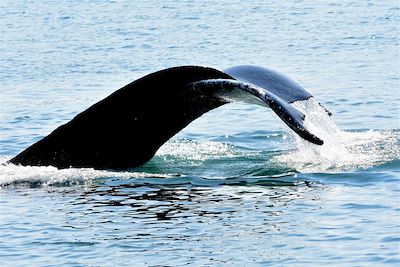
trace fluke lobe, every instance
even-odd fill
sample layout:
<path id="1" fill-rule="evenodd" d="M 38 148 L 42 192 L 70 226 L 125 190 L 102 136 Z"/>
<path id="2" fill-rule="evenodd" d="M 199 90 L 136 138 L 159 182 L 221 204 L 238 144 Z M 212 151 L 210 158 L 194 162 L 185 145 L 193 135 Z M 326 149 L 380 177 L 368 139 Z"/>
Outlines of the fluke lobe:
<path id="1" fill-rule="evenodd" d="M 45 166 L 51 165 L 58 168 L 81 167 L 90 167 L 98 169 L 120 169 L 138 166 L 150 160 L 162 145 L 191 122 L 205 113 L 222 105 L 235 101 L 242 101 L 266 106 L 270 108 L 298 135 L 314 144 L 322 145 L 323 141 L 308 131 L 303 125 L 305 115 L 289 104 L 296 101 L 308 99 L 313 96 L 292 80 L 272 70 L 255 66 L 246 65 L 233 67 L 222 71 L 212 68 L 196 66 L 183 66 L 166 69 L 148 75 L 130 83 L 76 116 L 72 120 L 56 129 L 50 134 L 20 153 L 9 161 L 15 164 Z"/>

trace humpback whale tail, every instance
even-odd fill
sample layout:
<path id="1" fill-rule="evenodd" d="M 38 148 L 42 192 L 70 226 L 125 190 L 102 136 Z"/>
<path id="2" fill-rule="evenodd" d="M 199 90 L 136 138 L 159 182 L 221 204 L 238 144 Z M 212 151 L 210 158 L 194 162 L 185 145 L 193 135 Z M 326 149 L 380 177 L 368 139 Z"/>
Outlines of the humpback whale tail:
<path id="1" fill-rule="evenodd" d="M 300 86 L 288 78 L 271 70 L 254 66 L 238 66 L 222 71 L 211 68 L 196 66 L 183 66 L 163 70 L 150 74 L 127 85 L 79 114 L 69 122 L 59 127 L 50 134 L 28 148 L 10 160 L 11 163 L 25 165 L 55 166 L 59 168 L 78 167 L 91 167 L 99 169 L 113 168 L 115 169 L 139 166 L 152 158 L 160 146 L 191 122 L 205 113 L 222 105 L 235 101 L 244 101 L 269 107 L 295 132 L 303 138 L 315 144 L 322 145 L 323 141 L 308 131 L 304 126 L 304 114 L 289 104 L 299 100 L 306 100 L 312 96 Z"/>

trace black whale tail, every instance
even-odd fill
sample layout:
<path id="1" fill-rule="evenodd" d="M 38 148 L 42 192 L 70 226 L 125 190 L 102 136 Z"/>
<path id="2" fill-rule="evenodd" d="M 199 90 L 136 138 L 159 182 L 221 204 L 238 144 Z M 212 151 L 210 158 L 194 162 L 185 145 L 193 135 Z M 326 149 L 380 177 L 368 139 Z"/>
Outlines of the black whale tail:
<path id="1" fill-rule="evenodd" d="M 220 106 L 233 101 L 242 101 L 264 105 L 269 107 L 294 131 L 303 138 L 315 144 L 322 145 L 323 141 L 308 131 L 303 124 L 304 115 L 289 104 L 295 101 L 309 99 L 311 95 L 294 82 L 282 75 L 270 70 L 253 66 L 240 66 L 228 69 L 223 72 L 210 68 L 195 66 L 185 66 L 167 69 L 148 75 L 129 84 L 79 114 L 69 122 L 61 126 L 44 138 L 26 149 L 10 160 L 11 163 L 25 165 L 55 166 L 59 168 L 78 167 L 91 167 L 99 169 L 111 168 L 116 169 L 133 167 L 143 164 L 152 158 L 160 146 L 191 122 L 205 113 Z"/>

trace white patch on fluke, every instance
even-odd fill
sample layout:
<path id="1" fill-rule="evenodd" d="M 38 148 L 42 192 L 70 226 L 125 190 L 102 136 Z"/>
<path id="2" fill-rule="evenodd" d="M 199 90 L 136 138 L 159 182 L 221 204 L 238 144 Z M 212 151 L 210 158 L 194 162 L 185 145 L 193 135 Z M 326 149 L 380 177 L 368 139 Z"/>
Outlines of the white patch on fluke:
<path id="1" fill-rule="evenodd" d="M 298 101 L 292 104 L 296 108 L 305 114 L 304 126 L 311 132 L 324 141 L 322 146 L 315 145 L 303 139 L 291 131 L 289 133 L 296 145 L 296 150 L 288 154 L 275 157 L 273 160 L 295 168 L 299 172 L 314 172 L 337 171 L 348 169 L 365 168 L 400 158 L 400 145 L 399 147 L 400 133 L 394 130 L 379 131 L 370 130 L 359 132 L 345 132 L 340 130 L 334 122 L 333 118 L 329 116 L 325 110 L 313 97 L 308 100 L 302 101 Z"/>

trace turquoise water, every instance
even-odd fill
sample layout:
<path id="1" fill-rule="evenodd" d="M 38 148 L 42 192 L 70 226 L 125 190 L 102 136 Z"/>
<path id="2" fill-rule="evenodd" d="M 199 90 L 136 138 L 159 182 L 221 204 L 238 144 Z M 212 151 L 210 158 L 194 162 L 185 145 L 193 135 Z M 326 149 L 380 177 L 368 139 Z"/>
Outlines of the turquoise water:
<path id="1" fill-rule="evenodd" d="M 138 168 L 117 172 L 111 170 L 75 169 L 58 170 L 52 167 L 26 167 L 0 164 L 0 266 L 7 266 L 269 266 L 398 266 L 400 262 L 400 164 L 399 5 L 397 1 L 268 1 L 172 1 L 161 4 L 157 1 L 6 1 L 0 2 L 0 162 L 4 162 L 93 104 L 135 79 L 154 71 L 177 65 L 204 65 L 222 69 L 241 64 L 252 64 L 272 68 L 289 76 L 304 87 L 334 115 L 332 120 L 321 115 L 314 102 L 296 103 L 308 116 L 310 126 L 328 141 L 320 149 L 296 138 L 269 109 L 245 104 L 230 104 L 208 113 L 190 125 L 164 146 L 150 162 Z"/>

